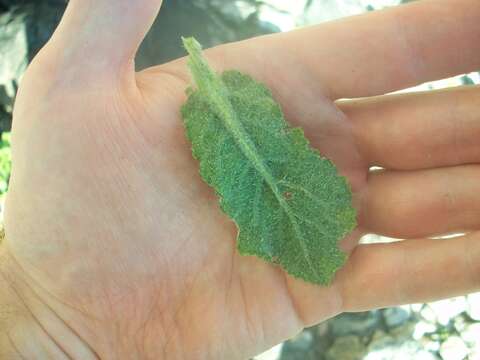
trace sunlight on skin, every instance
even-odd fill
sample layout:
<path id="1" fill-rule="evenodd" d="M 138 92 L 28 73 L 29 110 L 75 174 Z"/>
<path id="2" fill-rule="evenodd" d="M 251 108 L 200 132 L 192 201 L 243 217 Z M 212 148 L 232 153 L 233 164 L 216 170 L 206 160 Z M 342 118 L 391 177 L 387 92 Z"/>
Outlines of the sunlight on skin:
<path id="1" fill-rule="evenodd" d="M 62 352 L 74 358 L 240 359 L 252 356 L 298 333 L 305 326 L 312 325 L 344 311 L 357 311 L 402 303 L 428 301 L 479 289 L 480 251 L 477 233 L 480 201 L 477 140 L 480 130 L 469 109 L 478 98 L 478 88 L 400 97 L 382 97 L 335 103 L 340 98 L 379 95 L 427 81 L 480 68 L 479 51 L 470 46 L 480 35 L 476 0 L 434 0 L 282 34 L 221 46 L 206 53 L 216 70 L 236 68 L 269 85 L 292 124 L 303 126 L 313 146 L 332 159 L 353 184 L 361 227 L 341 244 L 352 256 L 330 287 L 317 287 L 288 277 L 278 268 L 252 257 L 240 257 L 235 249 L 236 227 L 219 209 L 213 191 L 201 181 L 179 118 L 179 108 L 185 99 L 185 87 L 191 82 L 183 59 L 134 74 L 133 59 L 136 48 L 149 27 L 161 2 L 157 0 L 72 0 L 58 30 L 27 71 L 16 102 L 12 140 L 13 173 L 5 211 L 6 240 L 2 246 L 0 271 L 11 286 L 0 289 L 1 303 L 19 303 L 18 315 L 6 322 L 0 340 L 12 357 L 55 358 Z M 385 122 L 394 121 L 399 141 L 412 129 L 398 121 L 399 114 L 418 123 L 420 130 L 446 135 L 407 143 L 420 154 L 412 164 L 401 162 L 405 147 L 384 156 Z M 466 231 L 468 235 L 451 241 L 420 239 L 395 243 L 354 246 L 360 235 L 373 229 L 407 238 L 420 226 L 423 236 L 445 229 Z M 371 177 L 367 170 L 381 160 L 395 167 Z M 402 227 L 388 217 L 372 218 L 372 214 L 389 214 L 404 222 Z M 457 181 L 459 172 L 472 178 L 465 187 Z M 442 227 L 447 214 L 463 213 Z M 413 203 L 399 202 L 404 193 Z M 454 118 L 454 131 L 445 125 Z M 463 140 L 466 148 L 459 149 L 457 139 Z M 456 157 L 446 157 L 454 148 Z M 439 129 L 431 118 L 438 118 Z M 427 210 L 431 220 L 424 221 Z"/>

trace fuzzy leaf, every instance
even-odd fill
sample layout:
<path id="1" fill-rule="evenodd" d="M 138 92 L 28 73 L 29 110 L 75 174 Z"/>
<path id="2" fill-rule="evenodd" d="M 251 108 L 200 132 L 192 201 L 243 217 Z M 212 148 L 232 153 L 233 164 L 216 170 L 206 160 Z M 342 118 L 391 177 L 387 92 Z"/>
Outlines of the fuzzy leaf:
<path id="1" fill-rule="evenodd" d="M 216 191 L 219 198 L 221 209 L 234 220 L 239 230 L 238 239 L 238 249 L 242 255 L 254 255 L 279 265 L 291 275 L 316 284 L 329 284 L 335 273 L 345 262 L 346 256 L 338 247 L 338 242 L 356 226 L 356 213 L 351 203 L 351 191 L 346 179 L 338 174 L 334 165 L 310 146 L 302 130 L 288 125 L 279 106 L 268 89 L 248 76 L 237 71 L 228 71 L 219 76 L 211 69 L 202 55 L 200 44 L 193 38 L 183 39 L 185 47 L 190 54 L 189 66 L 197 87 L 186 90 L 189 98 L 181 110 L 187 135 L 192 144 L 193 157 L 199 160 L 201 177 Z"/>

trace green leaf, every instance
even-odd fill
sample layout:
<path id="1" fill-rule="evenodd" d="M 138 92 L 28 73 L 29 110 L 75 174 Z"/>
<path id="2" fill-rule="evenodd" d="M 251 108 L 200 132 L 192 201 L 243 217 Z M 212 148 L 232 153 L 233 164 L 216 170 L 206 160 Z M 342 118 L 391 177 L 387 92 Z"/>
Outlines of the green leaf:
<path id="1" fill-rule="evenodd" d="M 193 38 L 187 38 L 182 40 L 190 55 L 189 66 L 197 87 L 187 89 L 188 99 L 182 108 L 182 114 L 187 135 L 192 144 L 193 157 L 199 160 L 201 177 L 216 190 L 221 208 L 234 221 L 239 229 L 238 248 L 242 255 L 254 255 L 279 265 L 291 275 L 318 284 L 329 284 L 335 273 L 345 262 L 346 256 L 338 247 L 338 242 L 356 226 L 356 213 L 351 203 L 352 195 L 346 179 L 338 174 L 334 165 L 310 146 L 302 130 L 288 125 L 279 106 L 268 89 L 248 76 L 237 71 L 228 71 L 219 76 L 211 69 L 202 55 L 200 44 Z"/>

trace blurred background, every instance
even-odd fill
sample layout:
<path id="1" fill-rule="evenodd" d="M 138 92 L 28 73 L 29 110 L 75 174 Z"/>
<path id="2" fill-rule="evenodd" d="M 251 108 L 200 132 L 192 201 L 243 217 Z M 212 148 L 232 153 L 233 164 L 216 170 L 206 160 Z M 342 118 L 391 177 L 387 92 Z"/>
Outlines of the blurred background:
<path id="1" fill-rule="evenodd" d="M 480 293 L 426 304 L 416 304 L 355 314 L 343 314 L 320 325 L 306 330 L 296 337 L 255 358 L 259 360 L 428 360 L 480 360 Z M 206 47 L 263 34 L 291 30 L 297 27 L 320 23 L 329 20 L 419 0 L 198 0 L 165 0 L 162 11 L 144 42 L 138 55 L 136 65 L 140 69 L 185 55 L 179 40 L 181 36 L 193 35 Z M 10 141 L 11 115 L 16 92 L 26 67 L 53 32 L 65 9 L 67 0 L 0 0 L 0 198 L 7 192 L 10 172 Z M 471 73 L 422 85 L 406 91 L 414 91 L 480 83 L 479 73 Z M 362 240 L 368 242 L 389 241 L 377 236 L 369 236 Z M 42 191 L 42 184 L 38 184 L 38 191 Z"/>

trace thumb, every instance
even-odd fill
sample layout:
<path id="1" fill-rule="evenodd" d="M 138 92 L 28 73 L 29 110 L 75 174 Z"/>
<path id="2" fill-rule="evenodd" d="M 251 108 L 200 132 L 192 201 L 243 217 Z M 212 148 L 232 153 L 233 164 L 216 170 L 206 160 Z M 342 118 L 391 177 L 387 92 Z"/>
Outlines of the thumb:
<path id="1" fill-rule="evenodd" d="M 160 8 L 162 0 L 70 0 L 64 16 L 47 46 L 54 49 L 58 61 L 68 66 L 72 61 L 76 62 L 81 61 L 89 70 L 122 67 L 133 63 L 134 56 L 140 44 L 153 22 Z"/>

